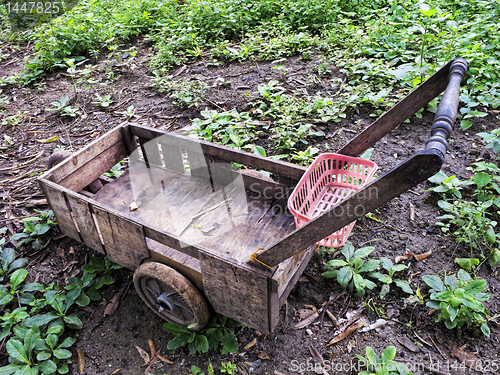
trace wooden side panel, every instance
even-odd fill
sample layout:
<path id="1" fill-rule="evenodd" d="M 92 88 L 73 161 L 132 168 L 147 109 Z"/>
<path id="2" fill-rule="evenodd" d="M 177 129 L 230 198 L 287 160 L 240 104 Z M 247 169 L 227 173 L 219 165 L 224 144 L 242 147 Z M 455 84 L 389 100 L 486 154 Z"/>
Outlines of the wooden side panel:
<path id="1" fill-rule="evenodd" d="M 93 219 L 90 207 L 88 203 L 82 200 L 72 196 L 71 197 L 68 193 L 67 198 L 69 203 L 72 209 L 76 221 L 80 230 L 80 235 L 83 241 L 87 246 L 104 254 L 104 250 L 96 227 Z"/>
<path id="2" fill-rule="evenodd" d="M 82 165 L 79 162 L 79 166 L 71 174 L 59 181 L 60 185 L 74 191 L 79 191 L 97 178 L 121 160 L 127 156 L 127 154 L 124 143 L 120 142 L 113 145 L 86 163 Z M 71 160 L 77 156 L 70 158 Z"/>
<path id="3" fill-rule="evenodd" d="M 204 252 L 200 252 L 200 265 L 203 279 L 204 291 L 207 298 L 216 312 L 225 315 L 259 331 L 263 333 L 270 333 L 269 312 L 268 308 L 269 304 L 268 278 L 258 274 L 231 264 Z"/>
<path id="4" fill-rule="evenodd" d="M 203 154 L 197 152 L 192 150 L 188 150 L 188 156 L 190 168 L 191 175 L 205 180 L 209 181 L 210 176 L 207 163 Z"/>
<path id="5" fill-rule="evenodd" d="M 162 232 L 161 230 L 148 225 L 149 226 L 144 226 L 144 230 L 145 236 L 164 245 L 172 248 L 176 250 L 189 256 L 197 259 L 199 256 L 198 252 L 198 248 L 190 245 L 180 240 L 178 236 L 173 235 Z"/>
<path id="6" fill-rule="evenodd" d="M 144 153 L 145 151 L 147 161 L 150 165 L 161 166 L 162 166 L 162 162 L 159 151 L 158 144 L 155 140 L 146 141 L 142 137 L 139 141 L 143 150 Z"/>
<path id="7" fill-rule="evenodd" d="M 134 270 L 140 265 L 142 260 L 149 257 L 149 252 L 142 226 L 106 211 L 97 206 L 94 207 L 96 217 L 103 239 L 106 251 L 109 259 L 129 269 Z"/>
<path id="8" fill-rule="evenodd" d="M 288 177 L 298 182 L 307 168 L 290 163 L 272 159 L 253 154 L 204 141 L 192 138 L 164 132 L 134 124 L 129 126 L 131 134 L 146 139 L 151 139 L 162 136 L 162 142 L 171 145 L 200 153 L 200 146 L 204 156 L 213 156 L 225 161 L 239 163 L 257 170 L 263 170 L 279 174 L 281 176 Z"/>
<path id="9" fill-rule="evenodd" d="M 120 127 L 116 127 L 100 138 L 86 146 L 70 158 L 62 162 L 52 169 L 52 174 L 54 182 L 58 183 L 62 180 L 67 177 L 87 163 L 96 158 L 99 154 L 108 149 L 117 143 L 122 141 L 123 135 Z M 100 176 L 104 172 L 102 172 L 94 178 L 94 179 Z M 94 180 L 90 180 L 85 185 L 81 186 L 83 187 Z"/>
<path id="10" fill-rule="evenodd" d="M 181 151 L 179 147 L 174 145 L 168 145 L 164 143 L 160 142 L 161 148 L 166 169 L 179 173 L 184 173 L 184 166 Z"/>
<path id="11" fill-rule="evenodd" d="M 68 236 L 78 241 L 81 241 L 81 239 L 77 229 L 71 217 L 71 214 L 69 209 L 65 198 L 64 193 L 46 184 L 40 179 L 40 184 L 44 193 L 47 198 L 48 202 L 54 213 L 56 217 L 59 228 Z"/>

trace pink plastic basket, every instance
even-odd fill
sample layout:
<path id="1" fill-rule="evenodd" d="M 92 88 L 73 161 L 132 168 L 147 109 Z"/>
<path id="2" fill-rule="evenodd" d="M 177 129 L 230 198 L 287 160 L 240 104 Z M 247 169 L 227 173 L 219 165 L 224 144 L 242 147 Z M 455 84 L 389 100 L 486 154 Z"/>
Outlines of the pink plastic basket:
<path id="1" fill-rule="evenodd" d="M 371 180 L 378 167 L 373 161 L 337 154 L 321 154 L 311 165 L 302 177 L 288 200 L 288 207 L 294 216 L 297 229 L 303 225 L 339 203 L 361 188 Z M 339 247 L 344 245 L 356 222 L 354 221 L 316 244 L 327 247 Z"/>

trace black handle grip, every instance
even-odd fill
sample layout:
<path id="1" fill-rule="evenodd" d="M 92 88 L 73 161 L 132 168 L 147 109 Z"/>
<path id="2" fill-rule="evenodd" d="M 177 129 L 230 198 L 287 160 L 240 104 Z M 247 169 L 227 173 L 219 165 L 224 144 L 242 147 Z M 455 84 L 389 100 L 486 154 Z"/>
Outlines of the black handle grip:
<path id="1" fill-rule="evenodd" d="M 464 79 L 467 69 L 467 61 L 462 58 L 458 58 L 453 61 L 449 71 L 449 82 L 438 107 L 431 130 L 431 136 L 426 143 L 426 149 L 434 149 L 439 151 L 443 161 L 448 147 L 447 139 L 452 135 L 452 127 L 456 117 L 458 106 L 460 91 L 460 86 Z"/>

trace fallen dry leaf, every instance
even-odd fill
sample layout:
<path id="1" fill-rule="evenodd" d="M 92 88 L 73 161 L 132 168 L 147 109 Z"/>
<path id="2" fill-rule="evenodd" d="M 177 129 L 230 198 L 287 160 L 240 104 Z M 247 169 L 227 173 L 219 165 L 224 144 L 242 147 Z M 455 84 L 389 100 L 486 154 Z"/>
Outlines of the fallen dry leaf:
<path id="1" fill-rule="evenodd" d="M 76 351 L 77 351 L 78 363 L 78 369 L 80 374 L 82 374 L 84 372 L 85 360 L 83 352 L 80 348 L 77 348 Z"/>
<path id="2" fill-rule="evenodd" d="M 407 337 L 405 336 L 401 336 L 403 337 L 398 337 L 397 340 L 400 344 L 404 346 L 411 351 L 415 353 L 416 353 L 420 352 L 420 348 L 415 344 Z"/>
<path id="3" fill-rule="evenodd" d="M 257 341 L 257 339 L 255 338 L 250 342 L 243 348 L 245 351 L 249 349 L 255 345 L 256 345 Z"/>
<path id="4" fill-rule="evenodd" d="M 374 323 L 364 327 L 359 331 L 363 332 L 367 332 L 380 327 L 388 323 L 388 321 L 383 319 L 377 319 Z"/>
<path id="5" fill-rule="evenodd" d="M 142 202 L 140 201 L 135 201 L 130 204 L 130 211 L 134 211 L 138 209 L 141 206 Z"/>
<path id="6" fill-rule="evenodd" d="M 121 296 L 123 293 L 124 289 L 122 289 L 114 296 L 113 297 L 106 307 L 104 313 L 104 317 L 109 316 L 113 314 L 117 309 L 119 305 L 119 303 Z"/>
<path id="7" fill-rule="evenodd" d="M 59 136 L 55 136 L 45 139 L 37 140 L 37 142 L 42 143 L 50 143 L 55 141 L 60 138 L 59 137 Z"/>
<path id="8" fill-rule="evenodd" d="M 305 319 L 293 326 L 292 329 L 300 329 L 305 327 L 314 322 L 319 316 L 319 312 L 314 312 Z"/>
<path id="9" fill-rule="evenodd" d="M 150 338 L 148 341 L 148 343 L 150 348 L 151 354 L 151 358 L 155 357 L 156 355 L 156 350 L 153 342 Z"/>
<path id="10" fill-rule="evenodd" d="M 332 345 L 342 340 L 353 332 L 362 327 L 365 324 L 360 320 L 356 322 L 343 332 L 333 337 L 333 339 L 326 345 L 328 346 Z"/>
<path id="11" fill-rule="evenodd" d="M 341 328 L 340 327 L 340 325 L 338 321 L 334 315 L 328 310 L 326 310 L 326 312 L 329 317 L 332 321 L 336 328 L 337 329 Z"/>
<path id="12" fill-rule="evenodd" d="M 112 375 L 118 374 L 117 373 L 121 370 L 119 369 L 118 369 L 114 371 L 113 370 Z"/>
<path id="13" fill-rule="evenodd" d="M 316 311 L 314 311 L 307 309 L 300 309 L 296 312 L 298 313 L 300 318 L 302 319 L 306 319 L 307 318 L 312 314 Z"/>
<path id="14" fill-rule="evenodd" d="M 314 362 L 319 363 L 323 363 L 324 361 L 323 357 L 322 356 L 318 350 L 317 350 L 313 347 L 309 345 L 309 347 L 308 347 L 311 354 Z"/>
<path id="15" fill-rule="evenodd" d="M 163 362 L 169 364 L 174 364 L 174 362 L 169 360 L 166 358 L 157 353 L 156 356 L 159 359 Z"/>
<path id="16" fill-rule="evenodd" d="M 150 357 L 148 353 L 138 346 L 134 344 L 135 347 L 145 362 L 145 364 L 149 364 L 150 362 Z"/>
<path id="17" fill-rule="evenodd" d="M 432 249 L 427 252 L 420 254 L 414 255 L 416 254 L 410 253 L 406 253 L 405 255 L 401 256 L 396 256 L 395 259 L 395 263 L 399 263 L 400 261 L 409 259 L 413 257 L 415 260 L 420 261 L 427 258 L 428 257 L 432 254 Z"/>
<path id="18" fill-rule="evenodd" d="M 145 371 L 145 375 L 149 375 L 151 372 L 151 370 L 150 370 L 153 364 L 159 360 L 157 357 L 154 357 L 149 363 L 149 364 Z"/>
<path id="19" fill-rule="evenodd" d="M 267 353 L 263 351 L 259 351 L 261 352 L 257 352 L 259 353 L 257 354 L 259 359 L 264 360 L 269 360 L 271 359 Z"/>
<path id="20" fill-rule="evenodd" d="M 462 363 L 463 363 L 471 369 L 476 368 L 476 364 L 479 360 L 478 359 L 475 355 L 469 352 L 467 352 L 460 348 L 455 346 L 450 340 L 448 343 L 450 345 L 451 351 L 451 355 L 456 358 Z M 479 361 L 478 365 L 479 367 L 481 364 Z"/>

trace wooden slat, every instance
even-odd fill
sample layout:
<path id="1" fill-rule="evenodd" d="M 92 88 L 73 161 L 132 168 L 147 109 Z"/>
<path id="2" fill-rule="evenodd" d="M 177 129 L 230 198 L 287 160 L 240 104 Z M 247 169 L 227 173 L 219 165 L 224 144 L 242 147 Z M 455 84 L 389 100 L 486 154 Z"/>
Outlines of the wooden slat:
<path id="1" fill-rule="evenodd" d="M 67 198 L 70 205 L 74 214 L 75 219 L 78 225 L 80 231 L 80 235 L 83 241 L 87 246 L 104 254 L 105 253 L 96 227 L 93 219 L 91 210 L 89 204 L 76 196 L 72 196 L 67 193 Z"/>
<path id="2" fill-rule="evenodd" d="M 200 252 L 200 263 L 203 279 L 205 295 L 216 312 L 222 314 L 238 321 L 263 333 L 269 333 L 270 329 L 268 305 L 269 305 L 268 278 L 244 269 L 204 252 Z"/>
<path id="3" fill-rule="evenodd" d="M 181 149 L 173 145 L 169 145 L 159 142 L 161 146 L 163 156 L 166 169 L 179 173 L 184 173 L 184 166 L 182 158 Z"/>
<path id="4" fill-rule="evenodd" d="M 127 122 L 120 124 L 120 129 L 122 136 L 122 140 L 125 146 L 128 155 L 132 154 L 137 148 L 137 144 L 133 136 L 130 132 L 130 128 L 128 126 L 124 126 Z"/>
<path id="5" fill-rule="evenodd" d="M 403 99 L 337 152 L 339 154 L 356 157 L 376 143 L 379 140 L 406 120 L 412 116 L 420 109 L 445 90 L 448 82 L 448 75 L 452 60 L 419 86 Z"/>
<path id="6" fill-rule="evenodd" d="M 105 151 L 117 143 L 122 141 L 123 136 L 121 126 L 113 129 L 104 135 L 77 152 L 69 158 L 56 165 L 51 171 L 51 173 L 54 179 L 54 182 L 58 183 L 73 173 L 84 165 L 95 159 L 99 154 Z M 82 188 L 93 181 L 92 179 L 85 184 Z M 93 179 L 95 179 L 104 172 L 102 172 Z"/>
<path id="7" fill-rule="evenodd" d="M 207 181 L 210 181 L 210 175 L 207 162 L 203 154 L 192 150 L 188 150 L 188 160 L 190 168 L 190 174 L 195 177 L 200 178 Z"/>
<path id="8" fill-rule="evenodd" d="M 295 231 L 260 254 L 256 258 L 270 266 L 275 266 L 284 260 L 292 256 L 299 251 L 315 243 L 360 217 L 364 215 L 430 177 L 439 171 L 443 161 L 439 152 L 432 150 L 424 150 L 419 152 L 398 166 L 366 186 L 338 205 L 333 207 Z"/>
<path id="9" fill-rule="evenodd" d="M 121 141 L 112 145 L 107 149 L 93 158 L 85 164 L 78 163 L 79 167 L 74 169 L 72 173 L 68 175 L 59 181 L 59 185 L 74 191 L 79 191 L 82 189 L 127 156 L 124 144 Z M 74 155 L 70 160 L 76 157 Z"/>
<path id="10" fill-rule="evenodd" d="M 155 140 L 144 141 L 143 139 L 140 139 L 141 146 L 145 152 L 146 154 L 148 163 L 152 166 L 162 166 L 162 161 L 161 159 L 157 141 Z"/>
<path id="11" fill-rule="evenodd" d="M 253 154 L 197 139 L 192 137 L 186 137 L 171 133 L 162 132 L 154 129 L 134 124 L 129 124 L 131 134 L 139 136 L 140 138 L 151 139 L 158 137 L 163 137 L 159 141 L 168 145 L 174 145 L 183 149 L 195 151 L 199 152 L 200 146 L 205 156 L 213 156 L 225 161 L 239 163 L 257 170 L 263 170 L 287 177 L 298 181 L 306 170 L 307 168 L 290 163 L 263 157 Z"/>
<path id="12" fill-rule="evenodd" d="M 58 225 L 62 232 L 68 236 L 76 240 L 81 241 L 80 236 L 71 216 L 64 194 L 61 190 L 55 188 L 51 182 L 40 179 L 39 183 L 48 201 L 48 202 L 56 217 Z"/>
<path id="13" fill-rule="evenodd" d="M 195 246 L 189 244 L 175 235 L 170 233 L 165 232 L 158 228 L 148 225 L 144 225 L 144 232 L 146 237 L 172 248 L 176 250 L 189 256 L 197 259 L 199 257 L 198 250 L 199 245 Z"/>
<path id="14" fill-rule="evenodd" d="M 105 246 L 106 252 L 110 260 L 134 271 L 141 263 L 143 259 L 149 258 L 149 253 L 142 225 L 126 219 L 121 216 L 116 215 L 96 205 L 93 207 Z"/>

